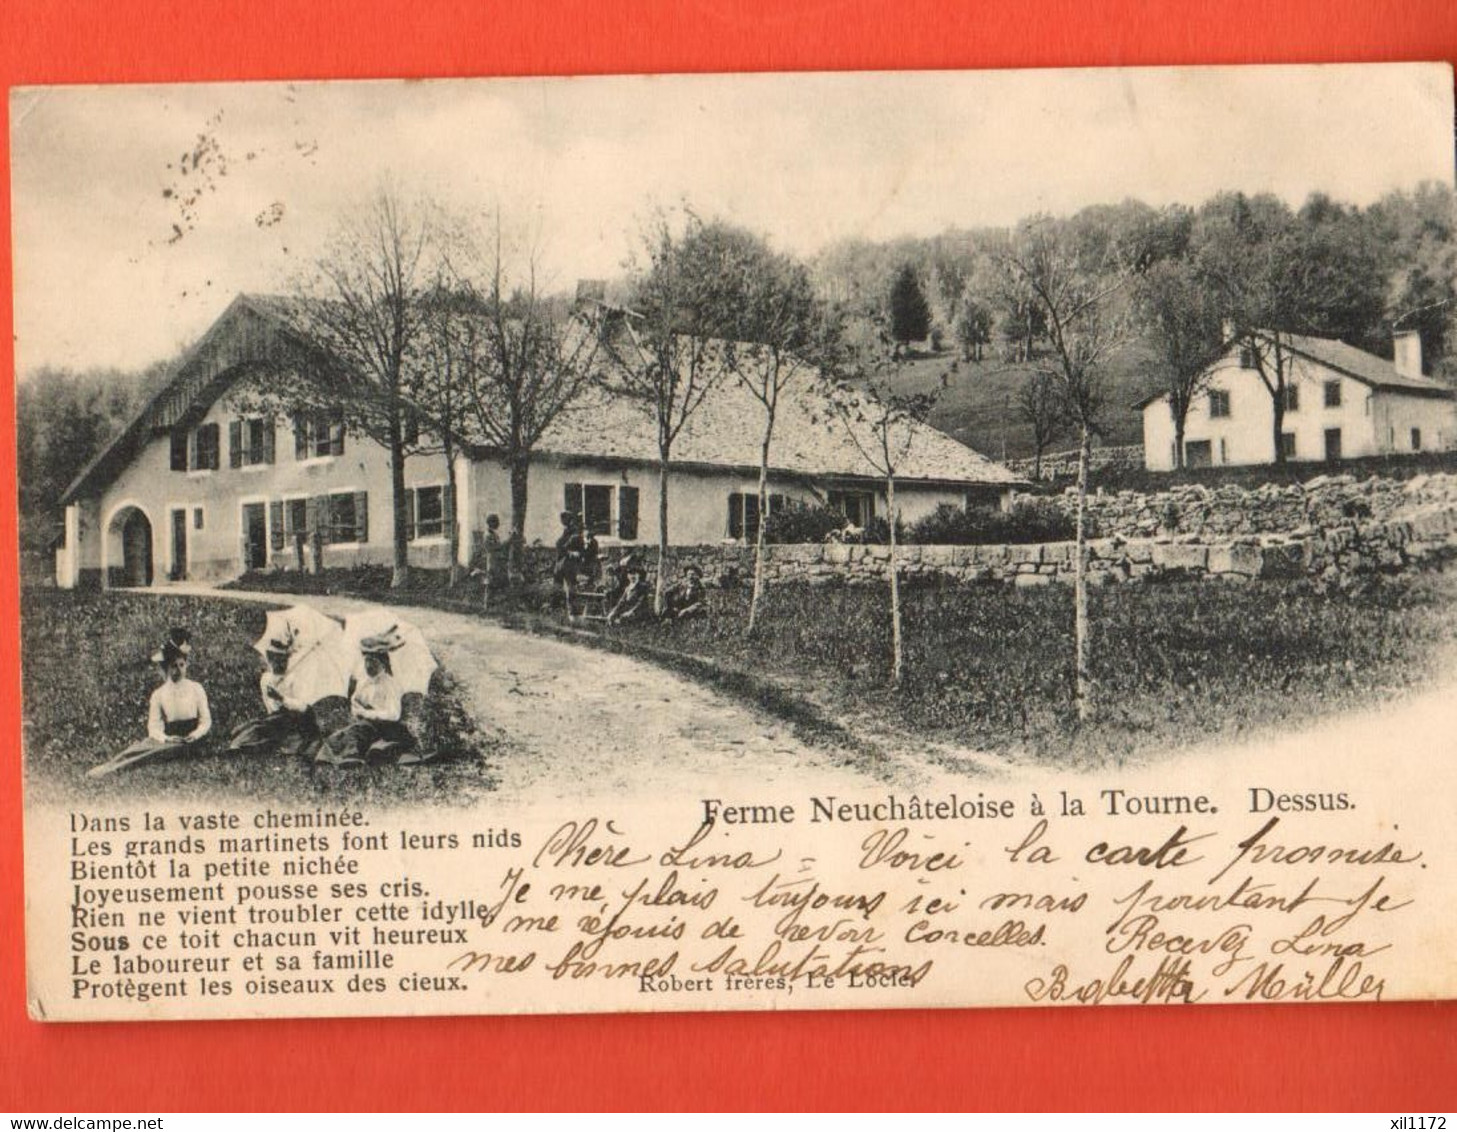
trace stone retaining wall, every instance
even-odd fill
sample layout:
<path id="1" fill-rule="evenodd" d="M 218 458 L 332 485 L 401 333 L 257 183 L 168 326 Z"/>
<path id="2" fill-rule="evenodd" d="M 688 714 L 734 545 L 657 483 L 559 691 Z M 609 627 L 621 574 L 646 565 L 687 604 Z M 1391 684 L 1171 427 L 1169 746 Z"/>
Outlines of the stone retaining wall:
<path id="1" fill-rule="evenodd" d="M 1088 506 L 1095 530 L 1101 536 L 1146 537 L 1189 534 L 1221 538 L 1259 534 L 1307 534 L 1316 528 L 1329 528 L 1370 519 L 1381 520 L 1432 506 L 1457 503 L 1457 474 L 1433 473 L 1402 481 L 1373 477 L 1359 481 L 1351 475 L 1321 476 L 1302 484 L 1268 484 L 1251 489 L 1233 485 L 1219 486 L 1183 485 L 1152 494 L 1127 491 L 1089 494 Z M 1076 511 L 1076 492 L 1070 488 L 1055 499 L 1069 516 Z M 1017 495 L 1013 502 L 1035 498 Z"/>
<path id="2" fill-rule="evenodd" d="M 1260 578 L 1314 578 L 1328 584 L 1344 584 L 1363 576 L 1437 567 L 1457 556 L 1457 500 L 1423 503 L 1385 519 L 1344 519 L 1326 528 L 1219 538 L 1195 534 L 1097 538 L 1089 541 L 1089 578 L 1093 584 L 1164 578 L 1221 578 L 1238 581 Z M 999 584 L 1027 587 L 1072 581 L 1074 568 L 1073 542 L 1023 545 L 949 546 L 908 545 L 897 548 L 904 581 Z M 888 578 L 890 549 L 883 545 L 808 545 L 773 545 L 767 548 L 766 579 L 770 584 L 884 584 Z M 671 576 L 676 577 L 690 563 L 699 566 L 709 584 L 746 584 L 753 574 L 752 548 L 736 546 L 673 547 Z M 655 562 L 656 551 L 643 551 L 650 568 Z"/>

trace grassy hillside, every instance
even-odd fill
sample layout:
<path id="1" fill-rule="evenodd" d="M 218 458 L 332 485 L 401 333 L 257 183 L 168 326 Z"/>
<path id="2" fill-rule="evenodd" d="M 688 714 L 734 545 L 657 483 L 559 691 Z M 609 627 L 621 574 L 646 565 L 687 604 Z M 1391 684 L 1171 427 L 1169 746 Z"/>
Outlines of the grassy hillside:
<path id="1" fill-rule="evenodd" d="M 935 355 L 915 357 L 907 366 L 900 383 L 908 392 L 932 389 L 942 374 L 951 369 L 948 387 L 931 418 L 932 424 L 993 459 L 1033 456 L 1032 429 L 1017 416 L 1017 390 L 1028 381 L 1038 363 L 1009 363 L 989 358 L 971 362 L 960 361 L 957 352 L 947 351 Z M 1133 405 L 1156 386 L 1156 379 L 1151 378 L 1152 362 L 1145 347 L 1132 345 L 1110 363 L 1107 384 L 1106 433 L 1101 442 L 1110 446 L 1142 443 L 1142 417 Z M 1076 439 L 1069 433 L 1053 441 L 1052 450 L 1074 448 Z"/>

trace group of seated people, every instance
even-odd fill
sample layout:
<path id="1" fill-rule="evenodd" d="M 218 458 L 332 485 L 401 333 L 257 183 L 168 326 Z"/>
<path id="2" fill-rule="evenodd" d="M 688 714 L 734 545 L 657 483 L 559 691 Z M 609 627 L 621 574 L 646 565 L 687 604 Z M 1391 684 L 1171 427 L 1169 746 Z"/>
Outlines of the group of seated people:
<path id="1" fill-rule="evenodd" d="M 579 600 L 590 596 L 601 601 L 602 617 L 609 624 L 623 624 L 651 620 L 655 615 L 655 595 L 653 583 L 640 555 L 632 551 L 614 563 L 604 564 L 596 537 L 573 512 L 561 512 L 563 532 L 556 544 L 557 554 L 553 577 L 562 590 L 569 619 L 574 617 Z M 707 611 L 706 595 L 700 567 L 690 564 L 685 569 L 681 578 L 665 591 L 662 620 L 673 621 L 700 616 Z"/>
<path id="2" fill-rule="evenodd" d="M 287 641 L 268 641 L 259 685 L 264 714 L 242 724 L 232 733 L 226 749 L 231 754 L 259 755 L 273 752 L 304 757 L 324 766 L 357 767 L 398 755 L 401 766 L 426 761 L 412 755 L 415 739 L 403 721 L 404 697 L 392 674 L 390 655 L 397 643 L 384 634 L 360 641 L 362 672 L 351 677 L 348 686 L 350 722 L 324 736 L 313 704 L 291 697 L 287 678 L 291 653 Z M 103 777 L 141 764 L 166 761 L 201 749 L 214 724 L 204 686 L 187 676 L 193 651 L 189 630 L 174 627 L 150 660 L 160 668 L 162 681 L 149 700 L 147 736 L 88 772 L 89 777 Z"/>

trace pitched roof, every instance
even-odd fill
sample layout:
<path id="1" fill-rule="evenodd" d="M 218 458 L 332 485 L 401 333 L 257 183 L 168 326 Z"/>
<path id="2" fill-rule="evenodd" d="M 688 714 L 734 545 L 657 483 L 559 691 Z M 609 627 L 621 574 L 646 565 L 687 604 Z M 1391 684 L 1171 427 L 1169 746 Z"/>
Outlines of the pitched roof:
<path id="1" fill-rule="evenodd" d="M 1393 362 L 1361 350 L 1337 339 L 1292 334 L 1286 337 L 1286 343 L 1292 351 L 1322 365 L 1340 372 L 1371 387 L 1445 397 L 1457 397 L 1457 391 L 1427 377 L 1406 375 L 1397 371 Z"/>
<path id="2" fill-rule="evenodd" d="M 297 349 L 298 320 L 295 304 L 280 296 L 240 294 L 184 358 L 175 376 L 79 474 L 61 499 L 68 504 L 117 475 L 151 437 L 163 433 L 180 421 L 199 418 L 228 389 L 253 348 L 259 361 L 275 361 L 281 350 Z M 848 423 L 806 370 L 805 378 L 786 389 L 779 400 L 770 469 L 785 475 L 871 477 L 877 474 L 856 446 L 856 437 L 868 447 L 872 440 L 867 426 Z M 571 459 L 599 459 L 657 463 L 655 420 L 642 404 L 620 393 L 593 386 L 571 409 L 560 416 L 537 446 L 537 453 Z M 717 383 L 692 416 L 673 445 L 672 463 L 757 470 L 765 411 L 761 403 L 739 382 L 728 378 Z M 931 426 L 917 423 L 896 477 L 901 480 L 1014 486 L 1026 481 Z"/>
<path id="3" fill-rule="evenodd" d="M 1457 398 L 1457 390 L 1425 376 L 1408 376 L 1397 371 L 1394 362 L 1369 353 L 1337 339 L 1286 333 L 1281 342 L 1291 353 L 1349 377 L 1373 388 L 1444 399 Z M 1134 407 L 1139 409 L 1168 396 L 1167 390 L 1159 389 L 1135 402 Z"/>
<path id="4" fill-rule="evenodd" d="M 784 391 L 778 405 L 770 457 L 771 471 L 802 476 L 874 477 L 878 474 L 856 445 L 856 439 L 873 451 L 873 438 L 868 425 L 848 423 L 825 392 L 818 390 L 807 373 Z M 656 464 L 658 455 L 654 417 L 642 402 L 595 387 L 550 427 L 536 451 L 559 456 L 592 456 Z M 672 462 L 757 470 L 766 414 L 762 403 L 738 381 L 729 377 L 715 384 L 672 445 Z M 897 479 L 952 483 L 1015 485 L 1026 481 L 929 425 L 913 424 L 905 457 L 897 468 Z"/>
<path id="5" fill-rule="evenodd" d="M 198 419 L 237 380 L 239 368 L 253 362 L 271 361 L 290 346 L 291 327 L 281 318 L 270 297 L 241 294 L 234 299 L 198 342 L 185 353 L 172 378 L 139 410 L 115 438 L 85 465 L 63 494 L 59 503 L 68 504 L 114 477 L 152 437 L 167 431 L 178 422 Z"/>

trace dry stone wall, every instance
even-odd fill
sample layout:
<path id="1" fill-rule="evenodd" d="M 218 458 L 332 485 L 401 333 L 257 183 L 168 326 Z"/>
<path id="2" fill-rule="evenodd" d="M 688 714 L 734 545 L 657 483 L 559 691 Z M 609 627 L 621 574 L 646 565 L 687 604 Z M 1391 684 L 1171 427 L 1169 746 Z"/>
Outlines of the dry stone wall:
<path id="1" fill-rule="evenodd" d="M 1296 487 L 1245 489 L 1180 488 L 1148 497 L 1125 492 L 1097 500 L 1100 535 L 1089 542 L 1089 577 L 1094 584 L 1166 578 L 1249 580 L 1257 578 L 1308 578 L 1339 586 L 1366 576 L 1437 567 L 1457 557 L 1457 475 L 1435 475 L 1399 482 L 1332 477 Z M 902 579 L 912 582 L 1003 584 L 1024 587 L 1071 582 L 1074 570 L 1074 543 L 1057 542 L 1044 544 L 963 546 L 907 545 L 897 548 Z M 884 584 L 888 578 L 890 550 L 884 545 L 795 544 L 766 547 L 766 580 L 771 584 Z M 732 545 L 672 547 L 670 573 L 675 576 L 691 563 L 698 566 L 709 583 L 748 582 L 754 569 L 752 548 Z M 1170 531 L 1156 521 L 1169 499 L 1179 504 L 1185 521 Z M 551 548 L 533 548 L 537 573 L 551 573 Z M 657 561 L 653 547 L 639 550 L 650 567 Z"/>

